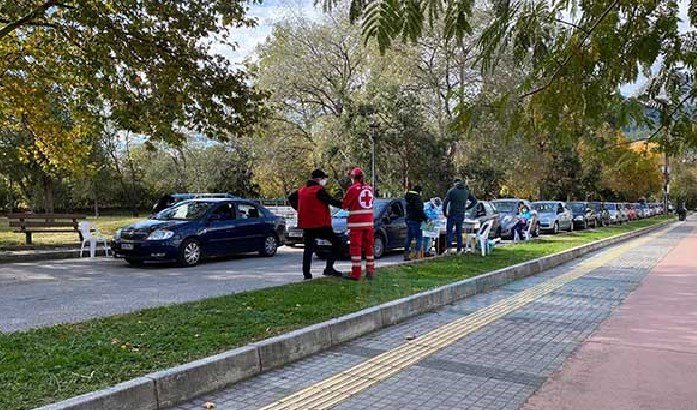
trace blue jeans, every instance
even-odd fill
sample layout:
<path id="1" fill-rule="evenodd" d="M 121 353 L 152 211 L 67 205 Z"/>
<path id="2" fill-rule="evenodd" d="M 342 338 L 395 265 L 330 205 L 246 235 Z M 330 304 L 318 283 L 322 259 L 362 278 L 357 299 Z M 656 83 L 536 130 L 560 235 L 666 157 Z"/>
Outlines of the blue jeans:
<path id="1" fill-rule="evenodd" d="M 447 218 L 446 229 L 446 248 L 449 249 L 452 247 L 452 242 L 453 228 L 455 228 L 457 239 L 457 248 L 458 252 L 462 250 L 463 246 L 463 241 L 462 234 L 463 230 L 464 214 L 460 215 L 451 215 Z"/>
<path id="2" fill-rule="evenodd" d="M 429 252 L 432 246 L 432 238 L 428 237 L 423 237 L 422 246 L 422 250 L 425 252 Z"/>
<path id="3" fill-rule="evenodd" d="M 416 240 L 415 249 L 416 252 L 421 252 L 422 248 L 423 236 L 422 238 L 421 222 L 417 221 L 413 221 L 407 220 L 406 223 L 407 228 L 407 232 L 405 244 L 405 252 L 410 252 L 411 248 L 411 244 L 412 240 Z"/>

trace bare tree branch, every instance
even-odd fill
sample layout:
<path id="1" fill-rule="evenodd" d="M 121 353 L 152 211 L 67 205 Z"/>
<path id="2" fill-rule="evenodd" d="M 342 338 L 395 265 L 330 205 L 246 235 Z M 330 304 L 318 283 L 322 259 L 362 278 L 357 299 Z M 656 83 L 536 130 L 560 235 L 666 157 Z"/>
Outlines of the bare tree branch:
<path id="1" fill-rule="evenodd" d="M 573 54 L 572 53 L 568 53 L 566 58 L 560 63 L 546 82 L 542 85 L 530 91 L 525 93 L 518 97 L 519 100 L 523 100 L 528 97 L 538 93 L 550 87 L 561 72 L 561 71 L 570 61 Z M 593 32 L 614 8 L 619 4 L 619 0 L 615 0 L 603 13 L 588 30 L 583 30 L 585 34 L 583 38 L 579 43 L 582 44 L 591 36 Z"/>
<path id="2" fill-rule="evenodd" d="M 59 2 L 55 0 L 48 0 L 43 4 L 30 12 L 16 21 L 6 22 L 6 25 L 0 29 L 0 39 L 10 34 L 15 30 L 24 26 L 31 25 L 36 19 L 45 15 L 46 11 L 53 7 L 57 7 L 74 9 L 75 6 Z"/>

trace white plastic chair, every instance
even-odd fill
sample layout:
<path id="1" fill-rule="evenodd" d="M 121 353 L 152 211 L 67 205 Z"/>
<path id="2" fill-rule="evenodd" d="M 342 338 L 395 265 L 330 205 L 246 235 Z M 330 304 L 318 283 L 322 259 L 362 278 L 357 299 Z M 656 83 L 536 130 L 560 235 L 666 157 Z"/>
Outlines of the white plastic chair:
<path id="1" fill-rule="evenodd" d="M 493 220 L 488 220 L 482 224 L 478 233 L 478 237 L 480 245 L 481 251 L 482 256 L 485 256 L 489 254 L 489 237 L 490 231 L 493 225 Z"/>
<path id="2" fill-rule="evenodd" d="M 531 238 L 531 231 L 533 224 L 532 219 L 528 224 L 527 228 L 526 228 L 523 233 L 525 242 L 526 241 L 529 241 Z"/>
<path id="3" fill-rule="evenodd" d="M 80 257 L 82 257 L 85 248 L 88 242 L 89 242 L 90 257 L 96 257 L 96 249 L 98 242 L 102 242 L 104 246 L 106 256 L 109 256 L 109 249 L 106 238 L 100 233 L 100 231 L 89 222 L 85 221 L 81 221 L 78 225 L 78 228 L 83 239 L 82 242 L 80 252 Z"/>
<path id="4" fill-rule="evenodd" d="M 523 240 L 528 242 L 531 238 L 532 220 L 523 231 Z M 521 239 L 518 234 L 518 230 L 514 229 L 513 233 L 513 237 L 512 239 L 514 243 L 519 242 Z"/>

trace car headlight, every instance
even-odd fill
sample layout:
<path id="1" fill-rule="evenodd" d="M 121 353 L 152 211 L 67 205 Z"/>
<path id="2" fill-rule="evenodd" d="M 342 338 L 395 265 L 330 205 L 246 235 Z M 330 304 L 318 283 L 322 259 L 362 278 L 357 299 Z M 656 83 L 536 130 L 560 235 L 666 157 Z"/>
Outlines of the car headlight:
<path id="1" fill-rule="evenodd" d="M 506 215 L 503 220 L 504 222 L 508 222 L 512 221 L 513 217 L 512 215 Z"/>
<path id="2" fill-rule="evenodd" d="M 581 215 L 579 215 L 575 217 L 575 220 L 579 220 L 581 221 L 585 218 Z"/>
<path id="3" fill-rule="evenodd" d="M 121 237 L 122 232 L 122 228 L 120 228 L 116 230 L 114 237 L 115 240 L 119 240 Z"/>
<path id="4" fill-rule="evenodd" d="M 174 232 L 165 230 L 155 230 L 157 231 L 153 231 L 148 237 L 147 240 L 164 240 L 172 238 L 174 234 Z"/>

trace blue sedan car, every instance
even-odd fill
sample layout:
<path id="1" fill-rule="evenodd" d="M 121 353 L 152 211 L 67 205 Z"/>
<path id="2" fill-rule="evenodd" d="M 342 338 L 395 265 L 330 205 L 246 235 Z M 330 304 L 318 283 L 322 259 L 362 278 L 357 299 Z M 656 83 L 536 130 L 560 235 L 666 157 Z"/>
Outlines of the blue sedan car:
<path id="1" fill-rule="evenodd" d="M 376 259 L 381 258 L 386 251 L 398 249 L 403 249 L 406 238 L 405 203 L 404 199 L 396 199 L 380 198 L 374 200 L 374 228 L 375 232 L 374 255 Z M 349 231 L 347 228 L 347 223 L 348 211 L 343 210 L 339 210 L 332 216 L 332 224 L 334 232 L 341 239 L 342 245 L 342 256 L 347 257 L 349 253 Z M 324 259 L 331 251 L 331 245 L 328 241 L 318 240 L 316 251 L 317 256 Z"/>
<path id="2" fill-rule="evenodd" d="M 118 230 L 112 242 L 112 249 L 117 257 L 122 257 L 130 264 L 140 264 L 151 261 L 175 261 L 183 266 L 195 266 L 202 258 L 222 256 L 240 253 L 258 252 L 264 256 L 272 256 L 276 254 L 278 246 L 285 240 L 285 220 L 273 214 L 267 209 L 253 202 L 237 198 L 199 198 L 178 203 L 160 212 L 151 219 L 135 223 Z"/>

